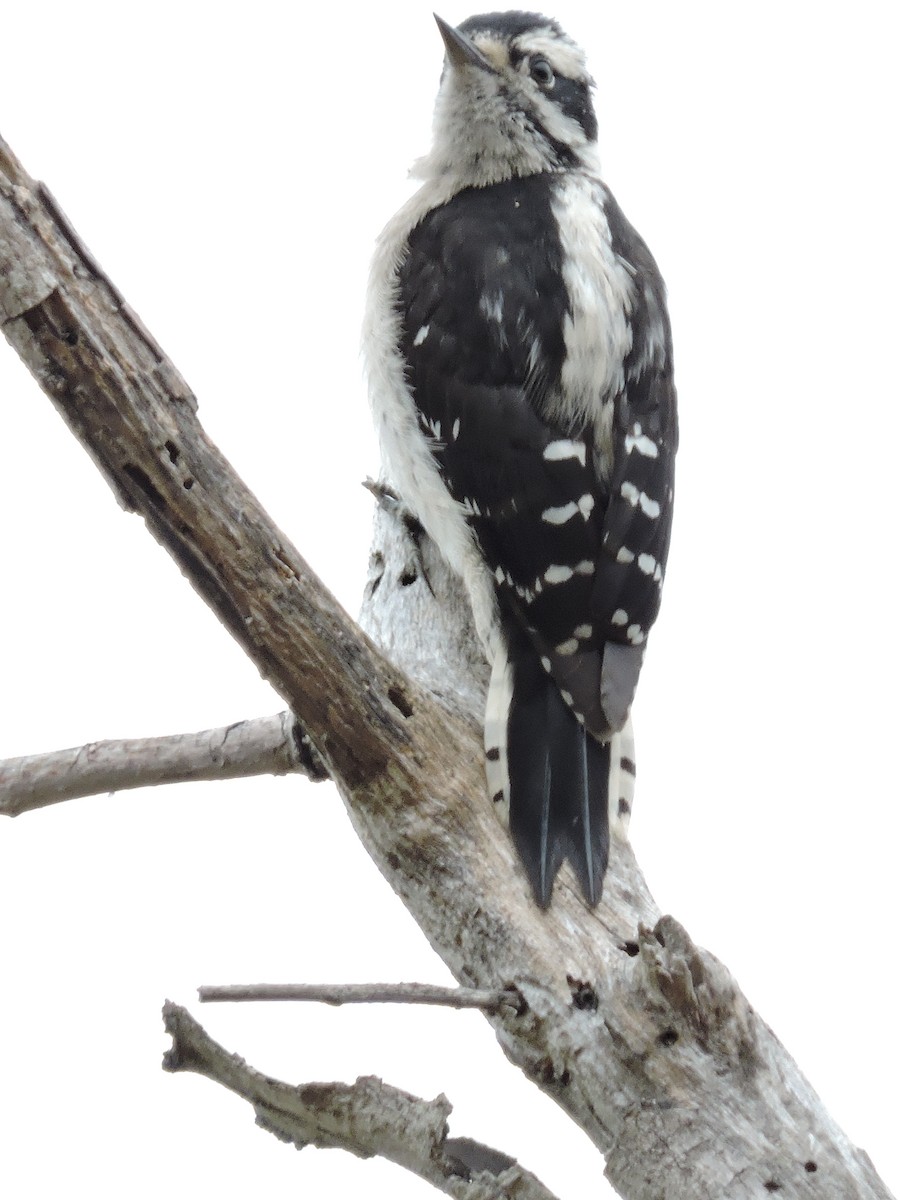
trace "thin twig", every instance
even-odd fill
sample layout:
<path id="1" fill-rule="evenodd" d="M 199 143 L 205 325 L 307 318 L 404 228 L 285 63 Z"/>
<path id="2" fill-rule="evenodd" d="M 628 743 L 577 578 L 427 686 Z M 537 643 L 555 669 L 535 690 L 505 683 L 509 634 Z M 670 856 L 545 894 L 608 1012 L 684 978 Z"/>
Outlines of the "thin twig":
<path id="1" fill-rule="evenodd" d="M 199 1000 L 204 1003 L 221 1002 L 298 1001 L 319 1002 L 335 1006 L 363 1003 L 392 1003 L 434 1005 L 462 1009 L 474 1008 L 490 1013 L 509 1007 L 521 1013 L 524 1001 L 516 989 L 481 989 L 461 987 L 447 987 L 418 983 L 379 984 L 337 984 L 333 985 L 275 984 L 205 986 L 198 988 Z"/>

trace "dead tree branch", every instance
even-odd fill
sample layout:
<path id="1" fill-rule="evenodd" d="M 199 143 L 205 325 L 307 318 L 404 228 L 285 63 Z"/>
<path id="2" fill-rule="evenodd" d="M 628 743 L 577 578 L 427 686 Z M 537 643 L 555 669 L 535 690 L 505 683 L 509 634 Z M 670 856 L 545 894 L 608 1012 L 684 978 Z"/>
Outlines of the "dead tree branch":
<path id="1" fill-rule="evenodd" d="M 154 785 L 298 773 L 317 781 L 328 777 L 317 754 L 289 712 L 200 732 L 153 738 L 100 741 L 75 748 L 0 761 L 0 815 L 13 816 L 72 799 Z"/>
<path id="2" fill-rule="evenodd" d="M 278 984 L 203 986 L 197 990 L 200 1003 L 282 1001 L 323 1003 L 334 1006 L 365 1003 L 390 1003 L 443 1006 L 458 1009 L 479 1009 L 493 1014 L 505 1007 L 518 1011 L 524 1002 L 515 990 L 457 988 L 417 983 L 392 984 L 336 984 L 332 985 Z"/>
<path id="3" fill-rule="evenodd" d="M 308 1145 L 342 1149 L 363 1158 L 378 1155 L 400 1165 L 457 1200 L 555 1200 L 550 1190 L 508 1156 L 468 1139 L 449 1139 L 447 1122 L 452 1107 L 443 1095 L 429 1102 L 392 1087 L 373 1077 L 361 1077 L 353 1084 L 312 1082 L 295 1087 L 261 1074 L 214 1042 L 185 1009 L 168 1002 L 164 1008 L 164 1023 L 174 1042 L 163 1062 L 169 1071 L 192 1071 L 214 1080 L 248 1101 L 254 1108 L 258 1125 L 300 1149 Z"/>
<path id="4" fill-rule="evenodd" d="M 889 1194 L 867 1159 L 836 1126 L 799 1070 L 717 959 L 694 945 L 676 921 L 659 915 L 627 843 L 616 842 L 602 906 L 585 910 L 570 877 L 561 876 L 550 912 L 538 911 L 485 796 L 482 753 L 472 702 L 479 684 L 455 685 L 473 656 L 458 590 L 435 563 L 424 565 L 430 586 L 393 586 L 410 553 L 402 538 L 388 532 L 374 555 L 365 618 L 388 657 L 347 617 L 213 446 L 197 421 L 195 400 L 181 377 L 85 250 L 48 196 L 0 142 L 0 315 L 5 333 L 126 506 L 137 512 L 294 713 L 322 756 L 367 849 L 461 985 L 519 991 L 527 1005 L 521 1013 L 506 1008 L 488 1017 L 507 1056 L 564 1108 L 607 1157 L 607 1174 L 621 1194 L 634 1200 L 694 1200 L 704 1197 L 759 1200 L 768 1193 L 825 1200 L 884 1200 Z M 441 686 L 448 693 L 440 703 L 425 688 Z"/>

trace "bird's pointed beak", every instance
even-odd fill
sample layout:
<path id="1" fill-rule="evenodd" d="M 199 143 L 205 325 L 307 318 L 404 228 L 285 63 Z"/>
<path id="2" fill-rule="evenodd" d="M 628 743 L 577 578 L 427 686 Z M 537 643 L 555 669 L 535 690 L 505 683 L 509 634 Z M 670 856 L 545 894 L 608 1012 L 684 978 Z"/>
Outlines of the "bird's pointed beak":
<path id="1" fill-rule="evenodd" d="M 435 13 L 434 16 L 445 45 L 447 57 L 451 64 L 457 68 L 468 66 L 474 66 L 495 74 L 495 68 L 471 40 L 445 21 Z"/>

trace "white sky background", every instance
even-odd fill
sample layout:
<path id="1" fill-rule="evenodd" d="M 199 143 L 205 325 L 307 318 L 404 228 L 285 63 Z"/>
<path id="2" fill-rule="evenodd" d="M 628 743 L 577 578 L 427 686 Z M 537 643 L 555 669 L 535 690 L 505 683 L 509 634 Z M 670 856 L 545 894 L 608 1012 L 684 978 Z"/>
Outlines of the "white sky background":
<path id="1" fill-rule="evenodd" d="M 590 53 L 607 181 L 654 251 L 669 285 L 682 418 L 677 518 L 665 598 L 636 706 L 639 776 L 633 839 L 657 900 L 727 964 L 843 1124 L 896 1190 L 900 1185 L 897 1139 L 897 699 L 897 305 L 896 66 L 890 4 L 572 3 L 551 10 Z M 249 1108 L 204 1079 L 161 1073 L 163 998 L 187 1002 L 216 1038 L 265 1071 L 294 1082 L 375 1074 L 428 1098 L 444 1090 L 455 1106 L 450 1128 L 517 1155 L 563 1198 L 610 1194 L 588 1141 L 504 1060 L 485 1022 L 472 1013 L 279 1006 L 197 1008 L 193 989 L 206 982 L 450 979 L 357 842 L 333 788 L 267 779 L 80 800 L 0 825 L 0 1191 L 23 1200 L 89 1190 L 93 1196 L 428 1196 L 432 1190 L 392 1166 L 309 1149 L 300 1156 L 254 1128 Z M 365 573 L 372 502 L 359 483 L 378 466 L 356 355 L 364 286 L 372 239 L 406 193 L 406 167 L 425 149 L 443 50 L 426 2 L 302 10 L 297 4 L 82 3 L 3 6 L 0 130 L 33 175 L 46 180 L 84 239 L 198 394 L 204 426 L 340 600 L 355 613 Z M 135 518 L 121 513 L 102 478 L 5 343 L 0 343 L 0 514 L 6 571 L 0 599 L 0 757 L 101 739 L 199 729 L 279 710 L 282 705 Z M 472 10 L 442 9 L 453 22 Z"/>

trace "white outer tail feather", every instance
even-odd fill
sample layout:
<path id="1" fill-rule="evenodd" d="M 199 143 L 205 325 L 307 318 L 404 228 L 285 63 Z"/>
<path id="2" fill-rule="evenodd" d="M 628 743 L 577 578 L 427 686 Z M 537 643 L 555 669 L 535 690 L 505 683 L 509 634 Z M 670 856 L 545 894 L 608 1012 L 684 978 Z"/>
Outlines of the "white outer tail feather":
<path id="1" fill-rule="evenodd" d="M 485 764 L 488 790 L 499 818 L 508 827 L 509 821 L 508 717 L 513 691 L 513 673 L 504 642 L 501 637 L 496 648 L 487 696 L 484 725 Z M 608 786 L 608 809 L 610 832 L 621 840 L 627 840 L 629 820 L 633 804 L 635 777 L 633 768 L 635 760 L 635 745 L 630 713 L 623 728 L 611 736 L 610 771 Z M 622 763 L 629 764 L 628 770 Z"/>
<path id="2" fill-rule="evenodd" d="M 489 794 L 500 819 L 507 827 L 509 823 L 509 799 L 510 795 L 507 734 L 508 728 L 508 716 L 513 694 L 513 673 L 504 639 L 497 638 L 486 703 L 484 726 L 485 765 Z"/>

